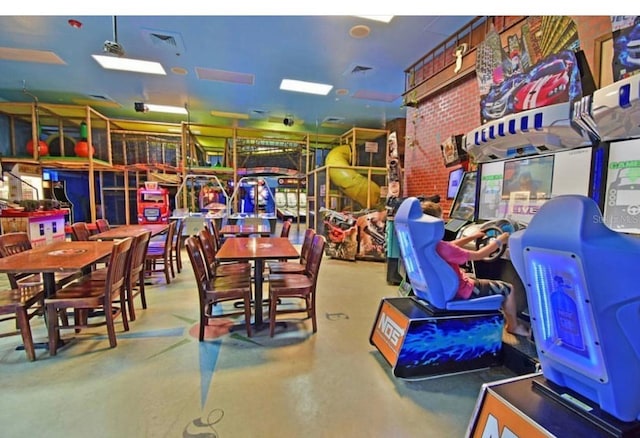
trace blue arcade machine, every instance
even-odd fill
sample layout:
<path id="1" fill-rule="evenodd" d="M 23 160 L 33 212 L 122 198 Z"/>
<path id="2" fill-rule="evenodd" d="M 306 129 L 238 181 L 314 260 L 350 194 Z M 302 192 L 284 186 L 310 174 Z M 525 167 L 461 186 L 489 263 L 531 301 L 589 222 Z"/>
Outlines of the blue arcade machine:
<path id="1" fill-rule="evenodd" d="M 503 299 L 501 295 L 464 300 L 455 300 L 459 280 L 456 273 L 436 252 L 436 246 L 444 237 L 445 225 L 442 219 L 423 214 L 419 199 L 411 196 L 403 201 L 395 216 L 395 228 L 403 264 L 415 296 L 386 298 L 381 301 L 375 323 L 370 334 L 370 343 L 375 346 L 392 366 L 394 376 L 403 378 L 432 377 L 475 370 L 500 364 L 504 318 L 500 310 Z"/>

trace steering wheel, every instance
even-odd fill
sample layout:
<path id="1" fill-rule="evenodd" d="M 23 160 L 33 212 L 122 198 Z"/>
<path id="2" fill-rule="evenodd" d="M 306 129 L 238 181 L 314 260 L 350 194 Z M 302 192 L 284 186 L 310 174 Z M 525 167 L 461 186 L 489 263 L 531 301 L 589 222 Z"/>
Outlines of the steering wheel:
<path id="1" fill-rule="evenodd" d="M 476 249 L 478 250 L 486 246 L 503 233 L 502 229 L 496 226 L 487 226 L 482 228 L 482 230 L 485 234 L 485 236 L 476 240 Z M 495 251 L 488 256 L 483 259 L 483 260 L 491 262 L 495 261 L 503 255 L 506 249 L 506 244 L 504 244 Z"/>

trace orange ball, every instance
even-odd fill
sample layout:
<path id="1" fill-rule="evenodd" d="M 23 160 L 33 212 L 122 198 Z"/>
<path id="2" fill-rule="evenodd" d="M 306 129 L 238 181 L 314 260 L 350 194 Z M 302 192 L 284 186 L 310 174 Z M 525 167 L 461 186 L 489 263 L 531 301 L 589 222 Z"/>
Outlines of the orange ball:
<path id="1" fill-rule="evenodd" d="M 89 146 L 86 140 L 81 140 L 76 143 L 74 150 L 76 156 L 81 157 L 88 157 L 89 155 Z M 93 156 L 95 153 L 95 149 L 92 145 L 91 148 L 91 155 Z"/>
<path id="2" fill-rule="evenodd" d="M 48 155 L 49 151 L 48 146 L 44 141 L 40 140 L 38 143 L 38 152 L 39 156 L 43 156 Z M 27 152 L 33 156 L 34 148 L 33 140 L 29 140 L 26 145 Z"/>

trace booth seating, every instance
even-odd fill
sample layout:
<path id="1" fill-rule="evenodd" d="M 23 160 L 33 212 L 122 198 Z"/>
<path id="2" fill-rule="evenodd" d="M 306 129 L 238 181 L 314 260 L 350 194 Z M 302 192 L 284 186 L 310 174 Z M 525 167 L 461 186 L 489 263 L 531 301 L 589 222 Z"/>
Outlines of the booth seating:
<path id="1" fill-rule="evenodd" d="M 640 420 L 640 339 L 637 329 L 640 312 L 640 290 L 638 286 L 638 261 L 640 257 L 640 239 L 616 232 L 606 226 L 596 203 L 590 198 L 579 195 L 561 195 L 546 202 L 535 215 L 526 229 L 514 233 L 509 240 L 511 259 L 525 287 L 536 346 L 544 377 L 557 386 L 558 400 L 580 400 L 573 407 L 586 414 L 598 415 L 598 424 L 609 414 L 619 420 L 628 422 Z M 604 411 L 606 415 L 599 415 L 597 411 Z"/>
<path id="2" fill-rule="evenodd" d="M 423 214 L 419 199 L 412 197 L 405 199 L 398 209 L 394 221 L 402 258 L 408 278 L 415 296 L 387 298 L 382 299 L 369 341 L 374 344 L 392 366 L 395 377 L 429 377 L 468 371 L 501 364 L 502 338 L 505 318 L 500 310 L 504 297 L 499 295 L 463 300 L 455 300 L 459 280 L 453 268 L 436 253 L 436 246 L 444 236 L 444 220 Z"/>

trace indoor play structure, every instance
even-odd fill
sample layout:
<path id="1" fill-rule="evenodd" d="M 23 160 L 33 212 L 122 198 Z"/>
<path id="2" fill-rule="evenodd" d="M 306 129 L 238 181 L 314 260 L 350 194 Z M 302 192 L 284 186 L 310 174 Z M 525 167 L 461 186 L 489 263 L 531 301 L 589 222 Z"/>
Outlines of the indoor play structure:
<path id="1" fill-rule="evenodd" d="M 325 163 L 329 168 L 330 179 L 345 195 L 364 207 L 372 203 L 377 203 L 380 196 L 380 188 L 376 183 L 371 181 L 351 167 L 351 155 L 352 153 L 350 145 L 341 145 L 332 149 L 326 157 Z"/>
<path id="2" fill-rule="evenodd" d="M 387 178 L 387 168 L 386 161 L 388 132 L 384 130 L 371 130 L 354 128 L 340 139 L 340 145 L 332 147 L 324 156 L 324 165 L 311 169 L 307 191 L 309 223 L 317 229 L 323 230 L 327 239 L 326 253 L 332 257 L 347 260 L 363 259 L 380 261 L 385 259 L 385 249 L 386 245 L 384 237 L 386 216 L 381 186 L 386 186 Z M 317 160 L 322 163 L 322 157 Z"/>
<path id="3" fill-rule="evenodd" d="M 140 224 L 167 223 L 170 215 L 169 198 L 169 191 L 163 187 L 159 187 L 157 183 L 146 181 L 143 187 L 138 188 L 137 193 L 137 200 L 138 222 Z"/>

